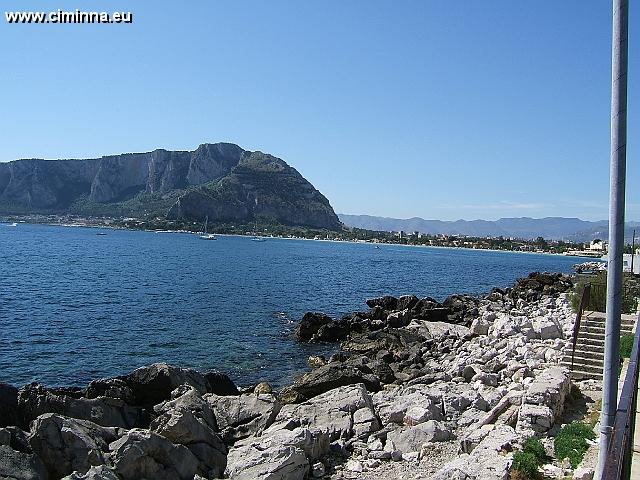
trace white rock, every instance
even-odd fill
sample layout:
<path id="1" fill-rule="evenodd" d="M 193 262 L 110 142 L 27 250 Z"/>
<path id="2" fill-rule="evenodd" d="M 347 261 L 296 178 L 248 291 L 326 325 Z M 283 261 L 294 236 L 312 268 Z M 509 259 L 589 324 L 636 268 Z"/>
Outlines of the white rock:
<path id="1" fill-rule="evenodd" d="M 345 470 L 352 472 L 361 472 L 363 471 L 363 467 L 362 463 L 358 460 L 353 459 L 349 459 L 346 463 L 345 466 Z"/>
<path id="2" fill-rule="evenodd" d="M 590 468 L 583 467 L 579 467 L 574 471 L 573 476 L 573 480 L 593 480 L 595 474 L 594 469 Z"/>

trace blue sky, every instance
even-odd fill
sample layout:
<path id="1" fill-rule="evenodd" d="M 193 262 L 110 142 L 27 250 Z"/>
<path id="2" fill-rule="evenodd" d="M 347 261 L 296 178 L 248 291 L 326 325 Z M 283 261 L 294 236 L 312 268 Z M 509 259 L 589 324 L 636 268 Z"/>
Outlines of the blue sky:
<path id="1" fill-rule="evenodd" d="M 609 1 L 549 0 L 528 1 L 332 0 L 309 2 L 277 0 L 128 1 L 3 0 L 4 10 L 90 9 L 134 12 L 133 25 L 14 25 L 0 24 L 0 106 L 0 162 L 21 158 L 78 158 L 159 148 L 189 150 L 204 142 L 231 141 L 247 149 L 267 151 L 288 161 L 328 197 L 337 212 L 401 217 L 493 219 L 505 216 L 576 216 L 586 219 L 607 218 L 608 191 L 611 15 Z M 640 169 L 638 165 L 638 90 L 630 87 L 628 164 L 627 219 L 640 219 Z M 637 29 L 640 12 L 631 5 L 630 86 L 638 85 Z"/>

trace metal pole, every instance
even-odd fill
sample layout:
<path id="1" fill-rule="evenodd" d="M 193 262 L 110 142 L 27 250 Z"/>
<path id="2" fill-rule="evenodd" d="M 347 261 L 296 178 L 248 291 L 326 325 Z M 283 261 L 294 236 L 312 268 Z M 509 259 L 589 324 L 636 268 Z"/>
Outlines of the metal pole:
<path id="1" fill-rule="evenodd" d="M 608 266 L 604 369 L 603 374 L 603 390 L 598 471 L 598 478 L 602 480 L 602 473 L 611 438 L 617 406 L 617 385 L 618 381 L 622 283 L 623 269 L 624 227 L 626 161 L 627 90 L 628 16 L 628 0 L 613 0 L 612 74 L 611 121 L 610 193 Z"/>

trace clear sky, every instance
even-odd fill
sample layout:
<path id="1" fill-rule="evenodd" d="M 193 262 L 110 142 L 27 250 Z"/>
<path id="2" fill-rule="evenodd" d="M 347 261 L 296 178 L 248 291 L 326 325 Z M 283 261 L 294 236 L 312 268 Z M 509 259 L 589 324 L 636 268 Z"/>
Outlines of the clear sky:
<path id="1" fill-rule="evenodd" d="M 205 142 L 230 141 L 246 149 L 270 152 L 294 166 L 328 198 L 337 212 L 401 217 L 495 219 L 504 216 L 576 216 L 586 219 L 607 218 L 608 191 L 611 17 L 609 0 L 472 1 L 426 0 L 259 0 L 127 1 L 63 0 L 2 0 L 4 10 L 84 10 L 133 11 L 132 25 L 11 25 L 2 20 L 0 27 L 0 162 L 21 158 L 79 158 L 160 148 L 190 150 Z M 638 87 L 640 9 L 631 4 L 627 219 L 640 219 L 640 193 Z"/>

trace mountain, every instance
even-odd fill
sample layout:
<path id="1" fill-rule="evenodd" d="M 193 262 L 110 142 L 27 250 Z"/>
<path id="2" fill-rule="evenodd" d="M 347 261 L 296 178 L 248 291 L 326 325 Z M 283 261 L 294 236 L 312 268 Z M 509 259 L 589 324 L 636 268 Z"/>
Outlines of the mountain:
<path id="1" fill-rule="evenodd" d="M 84 215 L 139 216 L 158 216 L 181 220 L 202 221 L 207 215 L 210 222 L 252 222 L 258 220 L 319 228 L 340 229 L 341 225 L 328 200 L 296 170 L 280 159 L 265 153 L 247 151 L 236 145 L 227 143 L 203 144 L 193 151 L 178 151 L 156 150 L 152 152 L 116 155 L 92 159 L 60 160 L 24 159 L 0 164 L 0 213 L 24 214 L 29 213 L 68 213 Z"/>
<path id="2" fill-rule="evenodd" d="M 527 217 L 513 218 L 502 218 L 496 221 L 478 220 L 463 220 L 451 221 L 427 220 L 417 217 L 406 219 L 400 219 L 362 215 L 355 215 L 339 214 L 340 219 L 346 226 L 381 231 L 399 231 L 412 232 L 417 231 L 422 233 L 460 235 L 486 237 L 487 236 L 496 237 L 500 236 L 527 239 L 533 239 L 539 236 L 549 239 L 583 242 L 599 238 L 606 239 L 608 235 L 608 221 L 587 221 L 576 218 L 552 217 L 537 219 Z M 625 232 L 625 240 L 631 243 L 634 227 L 640 226 L 639 222 L 627 222 Z"/>

